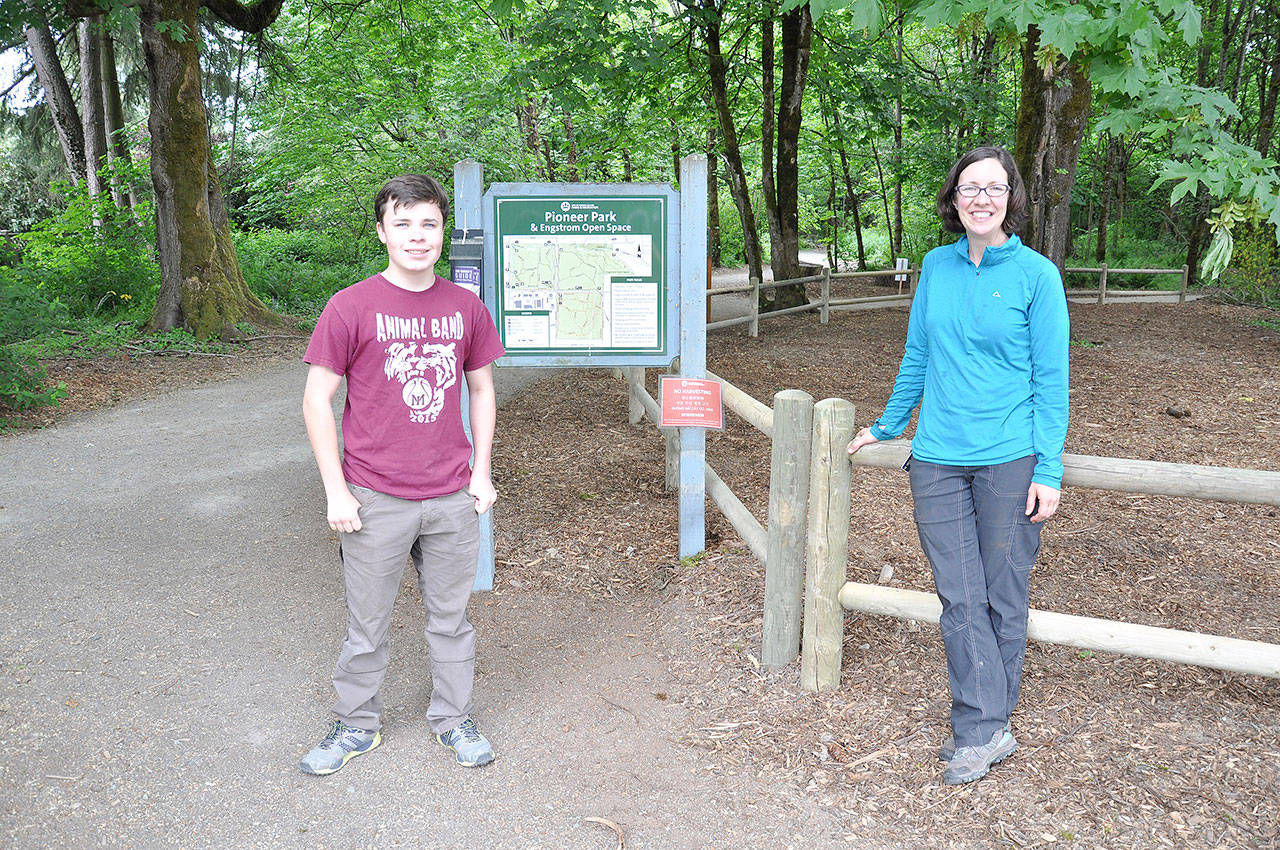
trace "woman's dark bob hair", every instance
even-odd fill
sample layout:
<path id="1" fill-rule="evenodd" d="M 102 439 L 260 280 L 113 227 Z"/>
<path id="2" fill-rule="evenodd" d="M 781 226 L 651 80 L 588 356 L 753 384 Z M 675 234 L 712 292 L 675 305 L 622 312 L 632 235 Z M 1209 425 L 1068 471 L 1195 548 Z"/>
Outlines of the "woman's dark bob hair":
<path id="1" fill-rule="evenodd" d="M 961 172 L 973 163 L 988 159 L 996 159 L 1006 171 L 1010 188 L 1008 196 L 1006 215 L 1001 227 L 1006 234 L 1012 234 L 1020 230 L 1027 218 L 1027 196 L 1024 183 L 1013 157 L 1006 149 L 996 146 L 981 146 L 963 155 L 951 168 L 944 184 L 937 196 L 937 210 L 946 230 L 953 233 L 965 233 L 964 228 L 954 204 L 955 195 Z"/>

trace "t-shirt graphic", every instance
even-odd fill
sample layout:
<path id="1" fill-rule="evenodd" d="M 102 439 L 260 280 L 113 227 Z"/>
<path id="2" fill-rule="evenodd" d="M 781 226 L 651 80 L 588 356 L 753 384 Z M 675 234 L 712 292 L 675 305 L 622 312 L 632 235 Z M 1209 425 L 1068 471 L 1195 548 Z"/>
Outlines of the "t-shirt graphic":
<path id="1" fill-rule="evenodd" d="M 384 372 L 388 380 L 397 380 L 403 385 L 402 398 L 409 411 L 409 421 L 417 423 L 431 423 L 437 419 L 444 408 L 447 389 L 455 384 L 457 379 L 457 358 L 455 350 L 456 343 L 440 344 L 423 343 L 420 354 L 417 343 L 394 342 L 387 347 Z"/>
<path id="2" fill-rule="evenodd" d="M 472 449 L 461 416 L 461 399 L 467 373 L 484 368 L 505 353 L 489 312 L 474 294 L 438 276 L 426 291 L 409 291 L 396 286 L 379 274 L 335 293 L 318 320 L 304 359 L 309 364 L 328 367 L 346 380 L 346 399 L 342 420 L 342 470 L 347 482 L 404 499 L 429 499 L 458 492 L 469 484 Z"/>

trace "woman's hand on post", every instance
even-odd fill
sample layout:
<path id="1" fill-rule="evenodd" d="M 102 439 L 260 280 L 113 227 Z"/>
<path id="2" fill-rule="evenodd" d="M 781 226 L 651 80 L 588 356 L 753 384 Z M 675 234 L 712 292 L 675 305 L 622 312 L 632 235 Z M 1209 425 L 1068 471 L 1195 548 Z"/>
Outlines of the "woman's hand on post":
<path id="1" fill-rule="evenodd" d="M 1043 522 L 1055 514 L 1060 502 L 1060 490 L 1033 481 L 1029 488 L 1025 512 L 1033 523 Z"/>
<path id="2" fill-rule="evenodd" d="M 864 427 L 857 432 L 854 438 L 848 445 L 847 450 L 850 455 L 855 453 L 864 446 L 879 441 L 876 437 L 872 435 L 869 427 Z"/>

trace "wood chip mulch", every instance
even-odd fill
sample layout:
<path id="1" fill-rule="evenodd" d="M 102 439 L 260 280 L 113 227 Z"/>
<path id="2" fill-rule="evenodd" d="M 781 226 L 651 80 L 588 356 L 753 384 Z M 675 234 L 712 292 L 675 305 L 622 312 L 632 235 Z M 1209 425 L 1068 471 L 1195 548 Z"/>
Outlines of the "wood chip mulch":
<path id="1" fill-rule="evenodd" d="M 699 720 L 686 743 L 707 753 L 707 769 L 725 776 L 760 776 L 837 814 L 851 833 L 917 846 L 1279 847 L 1280 830 L 1280 681 L 1032 642 L 1014 728 L 1022 748 L 981 782 L 958 788 L 941 786 L 936 747 L 948 733 L 949 697 L 938 628 L 884 617 L 847 613 L 841 686 L 818 695 L 799 688 L 798 662 L 774 671 L 758 667 L 764 574 L 737 533 L 709 504 L 707 552 L 692 564 L 677 561 L 676 498 L 663 487 L 663 442 L 651 424 L 627 425 L 625 384 L 602 371 L 558 372 L 503 408 L 494 462 L 505 511 L 498 517 L 499 586 L 602 597 L 651 596 L 682 692 L 670 694 Z M 1275 313 L 1202 301 L 1188 304 L 1072 305 L 1072 406 L 1068 452 L 1280 471 L 1280 340 Z M 1045 530 L 1043 551 L 1031 581 L 1034 608 L 1280 643 L 1280 508 L 1067 488 L 1059 515 Z M 906 309 L 834 313 L 825 327 L 814 315 L 764 322 L 758 339 L 737 328 L 713 333 L 708 368 L 764 402 L 786 387 L 855 402 L 860 426 L 879 412 L 892 386 L 905 335 Z M 931 592 L 928 567 L 916 540 L 905 476 L 893 470 L 855 469 L 849 577 Z M 707 459 L 760 520 L 767 515 L 769 446 L 766 438 L 731 415 L 725 432 L 708 434 Z"/>
<path id="2" fill-rule="evenodd" d="M 1280 847 L 1280 681 L 1031 642 L 1022 697 L 1013 725 L 1022 748 L 981 782 L 959 788 L 941 787 L 936 748 L 946 735 L 949 704 L 941 641 L 935 626 L 848 613 L 840 689 L 816 695 L 799 687 L 798 662 L 774 671 L 758 667 L 764 574 L 736 532 L 709 504 L 706 554 L 683 564 L 677 558 L 677 499 L 664 488 L 663 441 L 652 424 L 627 425 L 625 385 L 604 370 L 557 371 L 502 407 L 496 448 L 498 588 L 646 602 L 662 631 L 675 686 L 667 696 L 685 706 L 696 723 L 685 742 L 706 753 L 706 769 L 726 777 L 762 777 L 787 795 L 814 800 L 836 816 L 849 833 L 914 847 Z M 1187 304 L 1072 305 L 1072 406 L 1068 452 L 1280 471 L 1280 333 L 1275 312 L 1200 301 Z M 1280 508 L 1067 488 L 1059 515 L 1045 529 L 1043 552 L 1032 578 L 1032 606 L 1041 609 L 1280 643 Z M 826 326 L 814 314 L 765 321 L 756 340 L 739 327 L 712 333 L 708 367 L 763 402 L 787 387 L 854 402 L 860 426 L 879 412 L 891 388 L 905 335 L 905 308 L 834 313 Z M 931 592 L 928 568 L 916 540 L 905 476 L 894 470 L 854 469 L 849 579 Z M 59 416 L 299 356 L 306 337 L 251 346 L 242 358 L 115 357 L 47 362 L 52 377 L 68 379 L 74 393 Z M 769 447 L 765 437 L 730 414 L 726 430 L 707 435 L 707 459 L 762 522 L 767 514 Z"/>

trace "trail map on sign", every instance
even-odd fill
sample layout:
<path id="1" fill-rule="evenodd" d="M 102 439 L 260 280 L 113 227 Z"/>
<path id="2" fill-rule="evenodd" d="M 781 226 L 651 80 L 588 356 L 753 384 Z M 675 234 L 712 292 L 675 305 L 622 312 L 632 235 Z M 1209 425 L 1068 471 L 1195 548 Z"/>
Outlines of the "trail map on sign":
<path id="1" fill-rule="evenodd" d="M 655 275 L 652 237 L 648 234 L 609 235 L 558 234 L 550 235 L 509 235 L 502 238 L 503 310 L 506 315 L 505 341 L 508 348 L 653 347 L 659 345 L 659 325 L 654 305 L 659 293 Z"/>

